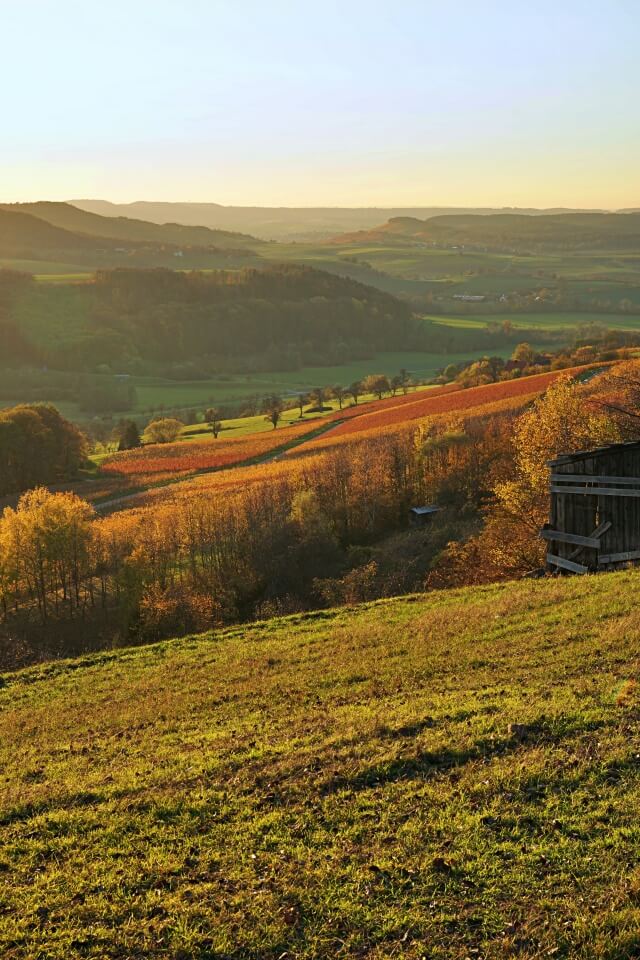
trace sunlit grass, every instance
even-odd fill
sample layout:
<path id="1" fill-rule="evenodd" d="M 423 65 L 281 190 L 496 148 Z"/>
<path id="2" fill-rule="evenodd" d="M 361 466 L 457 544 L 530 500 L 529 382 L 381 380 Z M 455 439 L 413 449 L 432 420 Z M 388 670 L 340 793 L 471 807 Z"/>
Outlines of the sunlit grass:
<path id="1" fill-rule="evenodd" d="M 637 864 L 640 792 L 638 670 L 640 619 L 637 572 L 596 577 L 524 582 L 379 602 L 362 607 L 297 616 L 198 637 L 42 666 L 5 678 L 0 694 L 0 955 L 15 960 L 80 957 L 245 958 L 424 957 L 619 958 L 636 956 L 640 945 L 640 875 Z"/>

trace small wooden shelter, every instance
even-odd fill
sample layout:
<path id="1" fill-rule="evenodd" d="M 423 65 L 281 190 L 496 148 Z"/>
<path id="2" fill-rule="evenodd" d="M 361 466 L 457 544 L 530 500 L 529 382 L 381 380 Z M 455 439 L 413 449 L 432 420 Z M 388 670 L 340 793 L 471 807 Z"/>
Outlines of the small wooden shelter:
<path id="1" fill-rule="evenodd" d="M 430 522 L 434 515 L 439 512 L 441 508 L 434 504 L 431 505 L 417 506 L 410 508 L 409 513 L 409 521 L 412 526 L 423 526 Z"/>
<path id="2" fill-rule="evenodd" d="M 584 573 L 609 569 L 640 561 L 640 442 L 614 444 L 592 450 L 564 455 L 549 462 L 551 470 L 551 494 L 550 521 L 541 532 L 541 536 L 548 542 L 547 569 Z"/>

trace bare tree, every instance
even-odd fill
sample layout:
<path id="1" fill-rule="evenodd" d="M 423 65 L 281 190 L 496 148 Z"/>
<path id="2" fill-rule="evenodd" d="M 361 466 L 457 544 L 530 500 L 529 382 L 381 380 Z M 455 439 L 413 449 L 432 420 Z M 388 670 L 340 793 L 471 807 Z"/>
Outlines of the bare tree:
<path id="1" fill-rule="evenodd" d="M 204 416 L 207 423 L 210 427 L 216 440 L 222 428 L 222 423 L 219 410 L 214 407 L 206 409 Z"/>
<path id="2" fill-rule="evenodd" d="M 361 394 L 363 390 L 363 386 L 361 382 L 356 380 L 348 387 L 347 393 L 352 396 L 355 405 L 359 404 L 358 403 L 358 399 Z"/>
<path id="3" fill-rule="evenodd" d="M 272 423 L 275 430 L 282 416 L 283 406 L 281 398 L 275 394 L 269 396 L 264 399 L 262 407 L 268 421 Z"/>

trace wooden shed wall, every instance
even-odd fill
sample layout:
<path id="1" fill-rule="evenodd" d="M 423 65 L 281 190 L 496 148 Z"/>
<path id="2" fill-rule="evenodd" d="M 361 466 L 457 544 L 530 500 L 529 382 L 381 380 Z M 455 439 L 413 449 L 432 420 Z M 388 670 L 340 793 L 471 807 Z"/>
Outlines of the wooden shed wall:
<path id="1" fill-rule="evenodd" d="M 635 447 L 613 449 L 575 460 L 569 459 L 552 467 L 550 527 L 555 530 L 590 538 L 602 522 L 609 521 L 612 525 L 601 537 L 599 550 L 584 546 L 579 552 L 579 562 L 591 569 L 602 567 L 601 556 L 640 552 L 640 447 Z M 596 494 L 562 490 L 563 483 L 553 479 L 564 475 L 594 479 L 594 486 L 607 489 L 614 494 Z M 555 542 L 549 547 L 555 555 L 567 559 L 576 558 L 576 547 L 568 543 Z M 619 484 L 608 478 L 597 483 L 597 477 L 610 478 L 637 478 L 638 484 Z M 566 481 L 566 487 L 582 485 L 579 479 L 573 483 Z"/>

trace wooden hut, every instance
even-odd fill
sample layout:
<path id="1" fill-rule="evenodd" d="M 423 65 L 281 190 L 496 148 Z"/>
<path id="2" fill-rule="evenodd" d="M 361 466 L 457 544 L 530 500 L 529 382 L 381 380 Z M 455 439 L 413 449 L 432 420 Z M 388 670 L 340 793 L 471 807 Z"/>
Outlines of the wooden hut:
<path id="1" fill-rule="evenodd" d="M 592 450 L 564 455 L 549 462 L 551 470 L 551 494 L 550 521 L 541 532 L 541 536 L 548 542 L 547 569 L 578 573 L 610 569 L 640 560 L 640 441 L 610 445 Z"/>
<path id="2" fill-rule="evenodd" d="M 409 521 L 412 526 L 423 526 L 429 523 L 435 515 L 442 508 L 432 503 L 431 505 L 417 506 L 410 508 L 409 513 Z"/>

